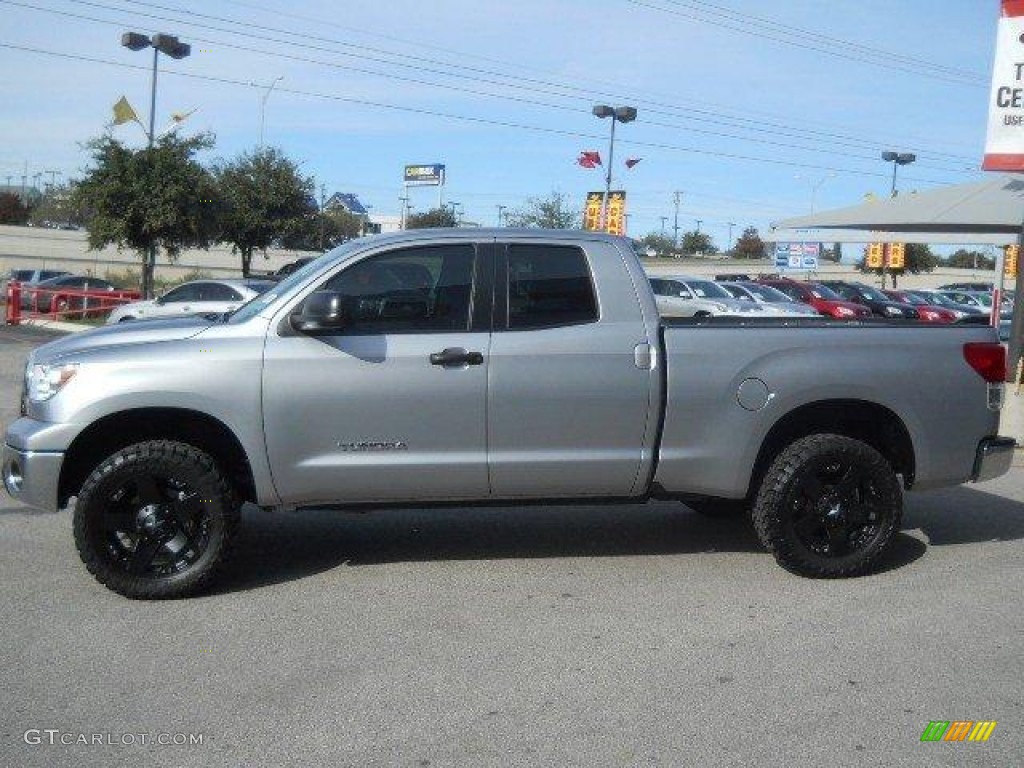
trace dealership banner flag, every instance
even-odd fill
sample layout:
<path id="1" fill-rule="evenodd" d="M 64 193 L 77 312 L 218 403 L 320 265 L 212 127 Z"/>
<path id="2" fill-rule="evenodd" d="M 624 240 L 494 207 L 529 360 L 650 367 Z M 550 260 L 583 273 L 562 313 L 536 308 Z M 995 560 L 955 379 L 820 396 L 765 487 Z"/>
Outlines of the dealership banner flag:
<path id="1" fill-rule="evenodd" d="M 983 170 L 1020 172 L 1024 170 L 1024 0 L 1002 0 L 997 35 L 989 107 L 989 116 Z"/>
<path id="2" fill-rule="evenodd" d="M 123 95 L 113 106 L 113 126 L 121 125 L 130 122 L 139 122 L 138 118 L 133 108 Z"/>

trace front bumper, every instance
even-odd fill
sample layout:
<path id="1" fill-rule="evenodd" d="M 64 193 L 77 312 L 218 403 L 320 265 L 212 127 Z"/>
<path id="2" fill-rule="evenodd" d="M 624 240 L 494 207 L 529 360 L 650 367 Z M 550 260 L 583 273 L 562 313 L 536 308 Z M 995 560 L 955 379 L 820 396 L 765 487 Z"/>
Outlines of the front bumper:
<path id="1" fill-rule="evenodd" d="M 23 451 L 6 444 L 3 447 L 2 464 L 0 464 L 5 489 L 15 499 L 29 506 L 48 511 L 54 512 L 58 510 L 58 489 L 61 468 L 64 456 L 63 452 Z"/>
<path id="2" fill-rule="evenodd" d="M 1003 437 L 984 438 L 979 444 L 971 477 L 971 482 L 982 482 L 996 478 L 1008 472 L 1011 467 L 1016 443 L 1013 438 Z"/>

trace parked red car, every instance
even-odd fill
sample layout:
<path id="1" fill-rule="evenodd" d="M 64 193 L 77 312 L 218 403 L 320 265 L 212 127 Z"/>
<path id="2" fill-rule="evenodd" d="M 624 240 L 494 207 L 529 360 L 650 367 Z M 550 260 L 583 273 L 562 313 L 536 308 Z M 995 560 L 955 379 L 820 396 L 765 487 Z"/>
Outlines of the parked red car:
<path id="1" fill-rule="evenodd" d="M 935 323 L 954 323 L 957 319 L 957 314 L 949 309 L 930 303 L 927 298 L 912 291 L 894 290 L 890 289 L 882 291 L 895 301 L 912 305 L 918 311 L 919 321 Z"/>
<path id="2" fill-rule="evenodd" d="M 830 289 L 820 284 L 799 281 L 783 278 L 762 278 L 757 281 L 781 291 L 795 300 L 808 304 L 822 314 L 837 319 L 864 319 L 872 317 L 872 311 L 866 307 L 843 299 Z"/>

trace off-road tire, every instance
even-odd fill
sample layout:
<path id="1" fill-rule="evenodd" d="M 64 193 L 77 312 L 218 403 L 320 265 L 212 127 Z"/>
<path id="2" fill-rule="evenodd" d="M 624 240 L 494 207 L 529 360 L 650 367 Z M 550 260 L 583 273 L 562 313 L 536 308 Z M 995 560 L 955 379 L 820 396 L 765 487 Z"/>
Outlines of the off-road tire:
<path id="1" fill-rule="evenodd" d="M 817 434 L 799 439 L 784 449 L 773 462 L 764 477 L 755 500 L 752 515 L 754 526 L 760 541 L 782 567 L 798 575 L 820 578 L 841 578 L 867 573 L 890 544 L 899 527 L 902 511 L 902 493 L 898 477 L 889 463 L 878 451 L 861 441 L 834 434 Z"/>
<path id="2" fill-rule="evenodd" d="M 78 494 L 73 515 L 74 536 L 78 552 L 87 569 L 101 584 L 127 597 L 137 599 L 163 599 L 190 596 L 210 586 L 228 558 L 240 520 L 240 506 L 231 487 L 210 456 L 189 444 L 159 440 L 130 445 L 107 458 L 89 475 Z"/>

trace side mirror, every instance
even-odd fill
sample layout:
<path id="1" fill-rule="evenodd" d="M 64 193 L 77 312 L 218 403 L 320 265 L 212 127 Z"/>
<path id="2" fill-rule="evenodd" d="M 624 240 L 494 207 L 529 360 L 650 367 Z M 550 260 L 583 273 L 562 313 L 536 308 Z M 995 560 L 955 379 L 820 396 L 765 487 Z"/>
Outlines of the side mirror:
<path id="1" fill-rule="evenodd" d="M 292 316 L 291 325 L 296 331 L 312 335 L 334 333 L 343 330 L 350 322 L 350 315 L 344 304 L 344 298 L 340 293 L 333 291 L 317 291 L 310 295 L 304 302 L 300 313 Z"/>

